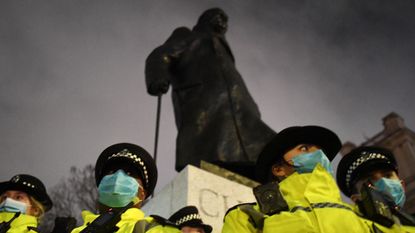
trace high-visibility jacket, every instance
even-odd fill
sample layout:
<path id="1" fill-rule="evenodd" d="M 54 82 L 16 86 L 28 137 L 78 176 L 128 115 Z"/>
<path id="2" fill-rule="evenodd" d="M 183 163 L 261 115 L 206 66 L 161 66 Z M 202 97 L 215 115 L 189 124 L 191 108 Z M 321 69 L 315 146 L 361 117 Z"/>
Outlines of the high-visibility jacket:
<path id="1" fill-rule="evenodd" d="M 115 225 L 119 228 L 117 233 L 145 233 L 143 232 L 150 233 L 180 233 L 180 230 L 176 228 L 171 226 L 165 225 L 164 226 L 151 217 L 145 217 L 144 212 L 137 208 L 130 208 L 121 215 L 121 220 Z M 99 215 L 94 214 L 89 211 L 82 211 L 82 217 L 84 221 L 83 225 L 74 229 L 71 233 L 78 233 L 84 229 L 87 225 L 95 220 Z"/>
<path id="2" fill-rule="evenodd" d="M 240 206 L 228 212 L 225 218 L 222 233 L 229 233 L 233 232 L 242 233 L 252 233 L 256 232 L 271 233 L 285 232 L 302 233 L 306 232 L 339 233 L 358 233 L 375 232 L 373 222 L 361 218 L 353 211 L 353 207 L 341 201 L 340 192 L 332 176 L 321 166 L 318 164 L 312 173 L 302 174 L 295 173 L 280 182 L 280 190 L 284 198 L 288 205 L 288 210 L 269 216 L 264 215 L 261 223 L 255 220 L 255 213 L 260 213 L 257 205 L 252 205 L 250 213 Z M 382 229 L 386 232 L 405 232 L 398 229 Z"/>
<path id="3" fill-rule="evenodd" d="M 402 230 L 407 233 L 415 233 L 415 227 L 413 226 L 404 226 L 406 225 L 402 226 Z"/>
<path id="4" fill-rule="evenodd" d="M 11 222 L 10 229 L 6 232 L 9 233 L 33 233 L 37 232 L 37 230 L 38 222 L 36 217 L 24 214 L 20 214 L 19 217 L 18 217 Z M 14 217 L 16 213 L 6 212 L 0 212 L 0 223 L 4 222 L 8 222 L 10 220 Z"/>

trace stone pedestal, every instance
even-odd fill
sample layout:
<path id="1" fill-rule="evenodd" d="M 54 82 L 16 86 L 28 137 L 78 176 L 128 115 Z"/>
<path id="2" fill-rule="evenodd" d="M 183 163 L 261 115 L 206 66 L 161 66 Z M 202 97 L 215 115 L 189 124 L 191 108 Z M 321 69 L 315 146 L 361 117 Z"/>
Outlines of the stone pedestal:
<path id="1" fill-rule="evenodd" d="M 142 208 L 147 215 L 153 214 L 162 216 L 167 218 L 184 206 L 191 205 L 198 207 L 201 216 L 204 222 L 212 226 L 214 233 L 220 233 L 222 228 L 224 215 L 229 208 L 240 203 L 252 202 L 256 201 L 252 192 L 252 188 L 235 182 L 196 167 L 189 165 L 181 171 L 171 183 L 167 185 L 159 192 Z"/>

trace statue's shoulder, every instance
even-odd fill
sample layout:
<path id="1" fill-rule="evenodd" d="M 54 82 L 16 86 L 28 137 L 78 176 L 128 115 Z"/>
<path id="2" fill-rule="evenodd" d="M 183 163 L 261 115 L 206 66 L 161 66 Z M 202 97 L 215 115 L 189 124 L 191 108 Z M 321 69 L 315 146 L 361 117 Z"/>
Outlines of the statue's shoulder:
<path id="1" fill-rule="evenodd" d="M 192 32 L 189 28 L 182 26 L 184 27 L 179 27 L 175 29 L 166 41 L 165 44 L 172 44 L 177 43 L 182 41 L 187 40 L 192 36 Z"/>
<path id="2" fill-rule="evenodd" d="M 190 29 L 184 26 L 180 27 L 179 27 L 174 30 L 172 34 L 173 35 L 187 35 L 192 32 Z"/>

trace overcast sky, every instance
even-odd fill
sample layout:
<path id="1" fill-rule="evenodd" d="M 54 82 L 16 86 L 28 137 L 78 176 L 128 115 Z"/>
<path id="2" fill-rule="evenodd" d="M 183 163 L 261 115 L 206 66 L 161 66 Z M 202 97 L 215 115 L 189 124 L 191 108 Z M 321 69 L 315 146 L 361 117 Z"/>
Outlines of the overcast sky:
<path id="1" fill-rule="evenodd" d="M 3 182 L 18 173 L 29 173 L 41 178 L 49 188 L 68 174 L 70 165 L 81 167 L 90 163 L 94 164 L 101 151 L 111 144 L 122 142 L 137 143 L 153 153 L 156 108 L 157 98 L 147 95 L 144 79 L 144 60 L 153 49 L 163 43 L 177 26 L 193 27 L 199 15 L 208 8 L 221 7 L 229 16 L 229 28 L 227 38 L 236 59 L 236 65 L 261 111 L 263 120 L 278 132 L 288 126 L 313 124 L 325 126 L 338 133 L 342 140 L 360 143 L 382 130 L 382 118 L 393 111 L 402 116 L 410 129 L 415 130 L 415 1 L 311 0 L 307 1 L 289 0 L 246 1 L 238 0 L 193 1 L 153 0 L 149 1 L 123 0 L 70 0 L 66 1 L 4 0 L 0 3 L 0 148 L 1 154 L 0 177 Z M 158 158 L 159 174 L 158 190 L 175 176 L 174 165 L 176 130 L 169 91 L 163 98 Z"/>

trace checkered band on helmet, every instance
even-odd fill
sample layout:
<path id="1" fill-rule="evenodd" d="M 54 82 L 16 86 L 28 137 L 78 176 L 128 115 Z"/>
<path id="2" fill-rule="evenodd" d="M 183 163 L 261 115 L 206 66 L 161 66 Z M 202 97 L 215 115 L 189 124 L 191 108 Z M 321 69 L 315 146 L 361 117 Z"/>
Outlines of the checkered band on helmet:
<path id="1" fill-rule="evenodd" d="M 143 170 L 146 185 L 147 184 L 149 183 L 149 179 L 148 175 L 147 168 L 141 158 L 137 155 L 132 153 L 126 149 L 125 149 L 121 151 L 108 157 L 107 160 L 109 160 L 113 158 L 124 157 L 130 159 L 135 163 L 141 166 Z"/>
<path id="2" fill-rule="evenodd" d="M 354 171 L 361 165 L 366 162 L 370 160 L 377 159 L 381 159 L 386 160 L 389 164 L 391 163 L 388 158 L 384 155 L 379 153 L 369 153 L 365 151 L 363 151 L 362 154 L 362 156 L 352 163 L 347 170 L 346 175 L 346 183 L 347 187 L 350 187 L 351 178 Z"/>
<path id="3" fill-rule="evenodd" d="M 201 216 L 199 214 L 193 213 L 195 214 L 190 214 L 183 217 L 176 221 L 176 225 L 180 225 L 191 220 L 196 219 L 201 220 Z"/>

